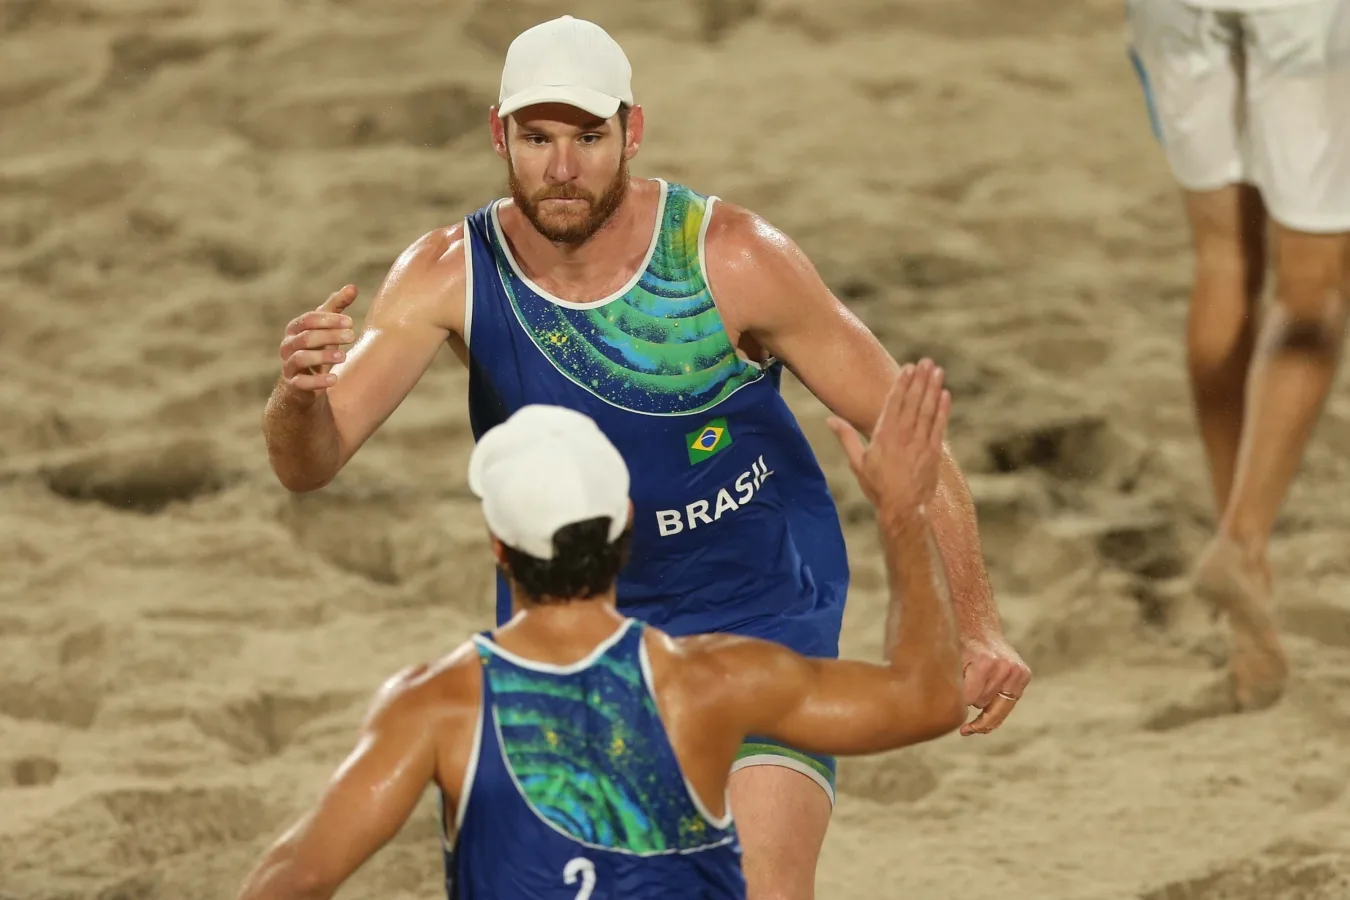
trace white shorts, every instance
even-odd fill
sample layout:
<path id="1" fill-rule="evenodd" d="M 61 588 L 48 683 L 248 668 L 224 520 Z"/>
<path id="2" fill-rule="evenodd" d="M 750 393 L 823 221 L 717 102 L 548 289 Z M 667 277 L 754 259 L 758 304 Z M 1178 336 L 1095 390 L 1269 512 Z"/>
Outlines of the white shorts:
<path id="1" fill-rule="evenodd" d="M 1229 11 L 1193 6 L 1181 0 L 1129 0 L 1131 56 L 1142 85 L 1152 125 L 1177 182 L 1189 191 L 1203 191 L 1243 182 L 1257 186 L 1273 219 L 1292 229 L 1320 233 L 1350 232 L 1350 0 L 1316 0 L 1251 11 Z"/>

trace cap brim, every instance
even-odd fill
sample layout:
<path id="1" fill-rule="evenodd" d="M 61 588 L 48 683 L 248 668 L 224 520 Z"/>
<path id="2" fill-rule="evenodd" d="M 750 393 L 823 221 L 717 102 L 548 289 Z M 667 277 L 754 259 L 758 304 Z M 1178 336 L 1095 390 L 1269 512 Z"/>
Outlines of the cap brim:
<path id="1" fill-rule="evenodd" d="M 555 103 L 573 106 L 601 119 L 608 119 L 617 112 L 621 102 L 618 98 L 582 86 L 541 86 L 521 91 L 501 101 L 498 107 L 498 116 L 505 117 L 527 107 L 542 104 Z"/>
<path id="2" fill-rule="evenodd" d="M 487 466 L 501 451 L 503 445 L 510 442 L 510 434 L 501 425 L 488 430 L 476 443 L 470 455 L 467 478 L 469 488 L 475 496 L 482 498 L 485 492 L 484 471 Z"/>

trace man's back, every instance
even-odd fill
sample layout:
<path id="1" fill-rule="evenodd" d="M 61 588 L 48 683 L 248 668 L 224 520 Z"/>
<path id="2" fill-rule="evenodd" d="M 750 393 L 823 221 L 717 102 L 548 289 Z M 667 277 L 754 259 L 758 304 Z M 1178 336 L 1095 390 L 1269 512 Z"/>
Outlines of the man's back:
<path id="1" fill-rule="evenodd" d="M 240 900 L 329 897 L 409 820 L 429 784 L 438 784 L 446 813 L 446 876 L 450 897 L 501 896 L 596 900 L 610 896 L 744 898 L 739 837 L 729 817 L 733 762 L 746 735 L 755 734 L 817 754 L 875 753 L 933 739 L 960 726 L 965 718 L 960 654 L 941 555 L 925 512 L 936 491 L 950 397 L 940 389 L 941 373 L 923 365 L 899 374 L 867 446 L 838 419 L 833 423 L 866 496 L 877 506 L 891 595 L 884 647 L 888 665 L 807 658 L 771 641 L 724 633 L 673 638 L 617 612 L 615 582 L 626 561 L 633 520 L 628 473 L 621 455 L 593 422 L 571 410 L 530 406 L 479 440 L 469 463 L 469 484 L 482 503 L 497 563 L 510 575 L 517 611 L 508 625 L 472 640 L 434 666 L 414 666 L 385 683 L 361 727 L 361 738 L 309 814 L 272 845 L 248 879 Z"/>
<path id="2" fill-rule="evenodd" d="M 569 666 L 540 662 L 512 653 L 487 634 L 474 638 L 483 677 L 477 733 L 456 803 L 447 798 L 446 809 L 455 808 L 454 822 L 445 823 L 455 842 L 445 852 L 447 893 L 452 898 L 515 896 L 554 900 L 600 900 L 614 896 L 744 898 L 739 845 L 728 811 L 720 817 L 711 814 L 687 779 L 659 711 L 642 624 L 627 618 L 586 656 Z"/>

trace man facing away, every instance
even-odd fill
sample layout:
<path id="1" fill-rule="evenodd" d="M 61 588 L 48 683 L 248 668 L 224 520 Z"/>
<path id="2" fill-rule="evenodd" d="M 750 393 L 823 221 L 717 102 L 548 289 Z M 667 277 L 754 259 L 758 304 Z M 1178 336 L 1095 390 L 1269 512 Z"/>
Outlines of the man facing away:
<path id="1" fill-rule="evenodd" d="M 1195 566 L 1197 591 L 1228 615 L 1232 634 L 1230 666 L 1237 705 L 1250 710 L 1271 705 L 1282 695 L 1289 669 L 1272 614 L 1272 579 L 1267 554 L 1271 533 L 1336 374 L 1350 294 L 1350 0 L 1129 0 L 1133 55 L 1153 123 L 1185 201 L 1196 257 L 1187 339 L 1191 387 L 1219 515 L 1218 530 Z M 1276 286 L 1273 306 L 1257 317 L 1269 252 L 1275 264 Z"/>
<path id="2" fill-rule="evenodd" d="M 629 62 L 618 44 L 596 24 L 565 16 L 528 29 L 510 45 L 503 70 L 499 105 L 489 115 L 493 145 L 506 166 L 511 197 L 491 203 L 456 225 L 428 232 L 399 256 L 373 302 L 360 339 L 349 354 L 351 285 L 291 323 L 281 346 L 283 374 L 267 406 L 264 424 L 273 471 L 291 491 L 313 490 L 329 483 L 414 386 L 444 343 L 449 343 L 469 369 L 468 408 L 475 438 L 528 404 L 560 405 L 587 414 L 616 446 L 631 472 L 634 515 L 631 562 L 618 577 L 619 611 L 676 635 L 717 632 L 761 637 L 813 658 L 835 658 L 850 570 L 836 507 L 814 454 L 778 390 L 785 364 L 834 413 L 865 434 L 873 426 L 898 366 L 877 340 L 828 290 L 807 258 L 788 238 L 749 211 L 663 180 L 631 177 L 627 167 L 643 140 L 643 110 L 633 102 Z M 752 732 L 740 752 L 730 786 L 754 900 L 804 900 L 813 896 L 814 872 L 834 801 L 835 760 Z M 1028 669 L 1002 635 L 984 569 L 970 496 L 946 450 L 930 521 L 950 575 L 962 644 L 967 702 L 984 710 L 964 733 L 986 733 L 1001 724 L 1030 679 Z M 498 625 L 510 618 L 512 593 L 505 575 L 498 578 Z"/>
<path id="3" fill-rule="evenodd" d="M 905 367 L 897 377 L 866 447 L 848 424 L 831 420 L 865 494 L 875 507 L 890 589 L 883 665 L 805 657 L 775 642 L 731 634 L 674 637 L 617 611 L 615 587 L 634 533 L 628 471 L 621 453 L 585 415 L 560 407 L 528 405 L 482 436 L 469 461 L 469 484 L 481 500 L 497 562 L 511 589 L 514 615 L 504 626 L 482 633 L 435 663 L 404 669 L 379 690 L 354 748 L 312 809 L 270 848 L 245 883 L 240 900 L 325 900 L 401 829 L 430 783 L 438 787 L 442 805 L 446 885 L 450 900 L 515 897 L 521 900 L 738 900 L 747 896 L 738 837 L 727 790 L 732 766 L 747 735 L 758 734 L 822 755 L 877 753 L 932 739 L 959 728 L 965 718 L 960 653 L 941 556 L 927 520 L 935 493 L 950 402 L 939 370 Z"/>

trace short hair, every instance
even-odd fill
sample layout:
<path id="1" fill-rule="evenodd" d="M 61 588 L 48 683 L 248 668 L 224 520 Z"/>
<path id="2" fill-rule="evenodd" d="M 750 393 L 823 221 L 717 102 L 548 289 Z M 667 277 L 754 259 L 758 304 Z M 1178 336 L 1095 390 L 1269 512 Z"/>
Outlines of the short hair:
<path id="1" fill-rule="evenodd" d="M 632 530 L 629 526 L 613 541 L 609 540 L 610 517 L 606 516 L 566 525 L 553 535 L 554 555 L 553 559 L 541 559 L 504 545 L 505 566 L 508 575 L 526 599 L 536 604 L 565 602 L 575 599 L 585 599 L 605 593 L 613 587 L 619 573 L 630 559 Z"/>

